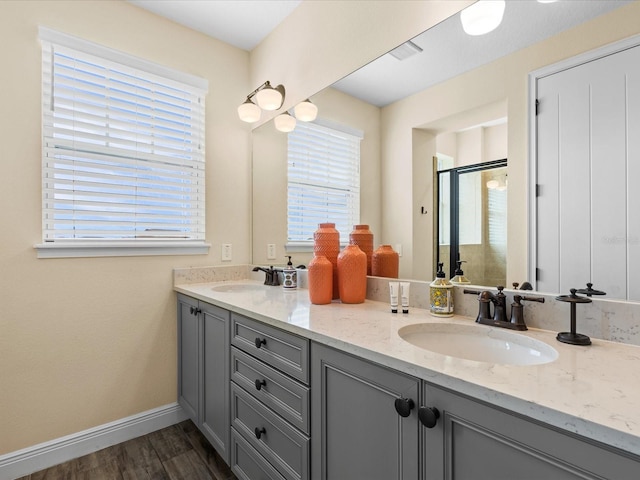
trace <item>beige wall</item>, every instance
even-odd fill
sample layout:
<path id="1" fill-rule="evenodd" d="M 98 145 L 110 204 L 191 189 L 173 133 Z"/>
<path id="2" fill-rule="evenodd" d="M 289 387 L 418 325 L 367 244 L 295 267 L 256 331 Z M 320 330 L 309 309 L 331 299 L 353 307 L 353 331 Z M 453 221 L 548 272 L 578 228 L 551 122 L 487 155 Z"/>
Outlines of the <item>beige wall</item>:
<path id="1" fill-rule="evenodd" d="M 385 243 L 405 245 L 401 265 L 402 276 L 420 278 L 420 268 L 431 268 L 433 257 L 423 257 L 425 251 L 432 251 L 433 235 L 425 239 L 431 247 L 419 246 L 420 257 L 415 257 L 410 245 L 416 231 L 426 230 L 424 224 L 432 224 L 432 210 L 427 216 L 409 212 L 411 208 L 419 208 L 430 185 L 416 189 L 412 192 L 407 189 L 407 177 L 424 171 L 425 156 L 411 149 L 416 137 L 415 129 L 421 129 L 443 118 L 449 118 L 467 111 L 475 111 L 488 104 L 507 102 L 508 169 L 509 173 L 507 282 L 530 280 L 527 275 L 527 249 L 528 113 L 528 74 L 539 68 L 633 35 L 640 33 L 640 2 L 636 1 L 559 35 L 433 87 L 382 109 L 382 170 L 383 226 L 382 233 Z"/>
<path id="2" fill-rule="evenodd" d="M 284 247 L 287 241 L 287 135 L 277 131 L 272 121 L 253 131 L 253 264 L 282 264 L 286 262 Z M 369 224 L 378 245 L 381 231 L 381 216 L 380 137 L 380 109 L 329 87 L 311 98 L 318 107 L 320 119 L 359 130 L 364 134 L 361 143 L 361 185 L 360 218 L 362 223 Z M 312 259 L 312 253 L 289 252 L 295 265 L 302 263 L 306 264 Z M 276 260 L 266 260 L 266 248 L 269 243 L 276 244 L 277 254 Z"/>
<path id="3" fill-rule="evenodd" d="M 247 263 L 250 259 L 250 127 L 237 119 L 236 106 L 250 89 L 248 53 L 179 26 L 122 1 L 0 1 L 0 106 L 0 170 L 0 382 L 0 455 L 176 401 L 176 330 L 175 295 L 172 290 L 172 267 L 220 264 L 220 243 L 233 244 L 233 263 Z M 208 79 L 206 155 L 207 209 L 207 241 L 213 244 L 209 255 L 113 258 L 37 259 L 33 245 L 41 241 L 41 50 L 37 35 L 39 24 Z"/>

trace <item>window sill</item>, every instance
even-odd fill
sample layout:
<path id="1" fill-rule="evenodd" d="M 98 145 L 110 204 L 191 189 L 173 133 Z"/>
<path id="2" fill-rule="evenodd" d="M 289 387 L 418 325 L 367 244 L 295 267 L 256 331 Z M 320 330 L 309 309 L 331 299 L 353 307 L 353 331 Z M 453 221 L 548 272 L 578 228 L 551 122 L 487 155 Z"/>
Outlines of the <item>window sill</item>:
<path id="1" fill-rule="evenodd" d="M 37 258 L 64 258 L 97 257 L 152 256 L 177 255 L 207 255 L 211 244 L 200 242 L 168 242 L 117 242 L 104 243 L 100 242 L 72 243 L 44 243 L 33 246 L 37 251 Z"/>

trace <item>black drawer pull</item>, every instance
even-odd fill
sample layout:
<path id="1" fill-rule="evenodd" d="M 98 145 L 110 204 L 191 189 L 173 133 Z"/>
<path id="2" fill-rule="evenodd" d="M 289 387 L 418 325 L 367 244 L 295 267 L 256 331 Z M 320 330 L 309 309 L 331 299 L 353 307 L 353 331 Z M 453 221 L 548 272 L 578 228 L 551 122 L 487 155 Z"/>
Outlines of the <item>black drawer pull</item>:
<path id="1" fill-rule="evenodd" d="M 257 439 L 261 439 L 262 434 L 266 434 L 266 430 L 264 427 L 260 428 L 256 427 L 254 431 L 255 435 Z"/>
<path id="2" fill-rule="evenodd" d="M 418 417 L 421 423 L 427 428 L 431 428 L 435 427 L 440 416 L 438 409 L 434 407 L 423 407 L 425 406 L 419 408 L 418 413 Z"/>
<path id="3" fill-rule="evenodd" d="M 408 417 L 411 411 L 415 405 L 413 400 L 408 398 L 399 398 L 395 400 L 394 405 L 397 412 L 401 417 Z"/>
<path id="4" fill-rule="evenodd" d="M 260 380 L 261 379 L 256 379 L 255 382 L 255 388 L 258 390 L 262 390 L 260 389 L 264 386 L 266 386 L 266 382 L 264 379 Z"/>
<path id="5" fill-rule="evenodd" d="M 255 344 L 256 348 L 260 349 L 262 345 L 266 345 L 266 339 L 257 337 L 255 339 Z"/>

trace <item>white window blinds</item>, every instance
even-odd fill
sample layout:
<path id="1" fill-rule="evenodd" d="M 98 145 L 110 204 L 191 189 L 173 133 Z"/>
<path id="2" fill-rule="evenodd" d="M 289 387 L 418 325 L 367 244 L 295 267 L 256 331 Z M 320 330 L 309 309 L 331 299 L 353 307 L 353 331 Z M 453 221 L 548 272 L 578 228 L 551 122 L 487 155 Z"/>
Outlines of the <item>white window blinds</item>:
<path id="1" fill-rule="evenodd" d="M 43 55 L 43 242 L 140 241 L 204 241 L 205 231 L 204 146 L 205 90 L 97 55 L 42 39 Z M 131 56 L 131 64 L 145 63 Z"/>
<path id="2" fill-rule="evenodd" d="M 295 130 L 288 135 L 288 244 L 311 244 L 313 240 L 313 232 L 318 228 L 318 224 L 328 222 L 335 223 L 343 243 L 348 242 L 348 234 L 359 221 L 360 193 L 360 146 L 361 136 L 344 132 L 313 123 L 298 122 Z"/>

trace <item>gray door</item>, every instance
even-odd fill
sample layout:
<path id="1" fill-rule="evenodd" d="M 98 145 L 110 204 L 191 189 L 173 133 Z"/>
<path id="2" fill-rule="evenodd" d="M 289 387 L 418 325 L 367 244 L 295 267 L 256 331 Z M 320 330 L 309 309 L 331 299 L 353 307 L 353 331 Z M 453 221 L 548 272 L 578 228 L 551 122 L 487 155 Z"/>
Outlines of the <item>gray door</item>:
<path id="1" fill-rule="evenodd" d="M 199 372 L 198 368 L 199 360 L 199 318 L 195 310 L 197 306 L 197 301 L 182 295 L 178 295 L 178 402 L 194 423 L 198 425 L 199 401 Z"/>
<path id="2" fill-rule="evenodd" d="M 419 425 L 415 407 L 411 410 L 409 416 L 401 417 L 395 410 L 394 403 L 397 398 L 411 399 L 415 405 L 419 404 L 419 380 L 321 345 L 312 344 L 311 355 L 312 476 L 313 480 L 372 480 L 417 479 L 419 475 Z"/>
<path id="3" fill-rule="evenodd" d="M 230 461 L 229 454 L 230 428 L 230 394 L 229 390 L 230 374 L 229 360 L 230 356 L 230 314 L 226 310 L 201 302 L 200 306 L 202 318 L 203 353 L 202 358 L 202 408 L 201 417 L 202 423 L 201 430 L 228 465 Z"/>
<path id="4" fill-rule="evenodd" d="M 441 414 L 435 427 L 430 429 L 425 428 L 424 457 L 425 480 L 538 480 L 545 479 L 562 480 L 593 479 L 630 480 L 639 478 L 640 463 L 630 458 L 572 435 L 562 433 L 552 428 L 520 416 L 441 389 L 425 383 L 424 399 L 425 405 L 436 407 Z"/>
<path id="5" fill-rule="evenodd" d="M 536 118 L 537 130 L 537 178 L 538 188 L 536 229 L 538 279 L 537 290 L 567 293 L 571 287 L 584 288 L 587 282 L 592 282 L 597 289 L 606 291 L 610 298 L 640 300 L 640 188 L 640 111 L 640 47 L 636 46 L 538 79 L 536 84 L 539 112 Z"/>

